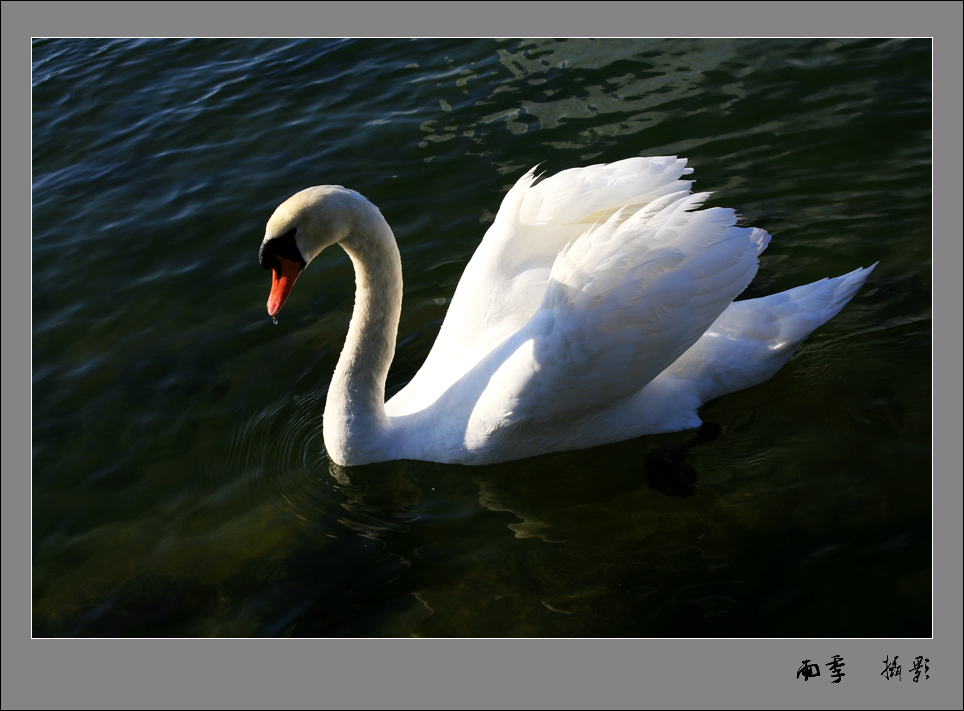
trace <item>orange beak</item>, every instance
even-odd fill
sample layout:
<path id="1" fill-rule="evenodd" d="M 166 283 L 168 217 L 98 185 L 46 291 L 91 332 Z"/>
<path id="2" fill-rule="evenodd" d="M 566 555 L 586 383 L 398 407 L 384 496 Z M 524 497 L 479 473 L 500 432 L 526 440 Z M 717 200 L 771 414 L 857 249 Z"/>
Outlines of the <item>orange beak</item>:
<path id="1" fill-rule="evenodd" d="M 272 283 L 267 305 L 267 311 L 270 316 L 274 317 L 280 310 L 288 296 L 294 284 L 302 270 L 302 263 L 277 255 L 277 265 L 272 270 Z"/>

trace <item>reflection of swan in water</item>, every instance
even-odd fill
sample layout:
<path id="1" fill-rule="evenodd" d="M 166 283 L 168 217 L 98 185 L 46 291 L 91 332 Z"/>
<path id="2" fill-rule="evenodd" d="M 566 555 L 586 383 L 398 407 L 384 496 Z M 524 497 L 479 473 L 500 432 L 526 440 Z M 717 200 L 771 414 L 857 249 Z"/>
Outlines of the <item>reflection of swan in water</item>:
<path id="1" fill-rule="evenodd" d="M 328 455 L 337 463 L 351 465 L 397 459 L 482 464 L 593 446 L 643 435 L 699 427 L 698 407 L 709 399 L 759 383 L 775 374 L 809 333 L 835 315 L 858 290 L 873 267 L 758 299 L 730 303 L 751 281 L 770 236 L 761 229 L 736 227 L 732 209 L 698 209 L 708 194 L 690 194 L 683 158 L 638 158 L 564 171 L 537 184 L 531 170 L 508 192 L 496 218 L 462 276 L 436 342 L 423 367 L 406 387 L 385 404 L 385 381 L 394 350 L 402 296 L 401 262 L 393 233 L 377 208 L 357 193 L 335 185 L 304 189 L 282 204 L 270 218 L 260 252 L 261 265 L 274 271 L 267 312 L 276 315 L 301 271 L 325 248 L 338 242 L 349 255 L 356 270 L 356 303 L 346 342 L 329 389 L 323 428 Z"/>

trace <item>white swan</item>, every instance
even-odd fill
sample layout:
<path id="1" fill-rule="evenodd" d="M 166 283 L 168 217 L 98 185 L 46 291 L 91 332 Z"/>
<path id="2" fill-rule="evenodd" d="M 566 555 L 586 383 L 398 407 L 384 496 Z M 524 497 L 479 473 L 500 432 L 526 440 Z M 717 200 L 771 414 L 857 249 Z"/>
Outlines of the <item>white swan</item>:
<path id="1" fill-rule="evenodd" d="M 328 455 L 339 465 L 354 465 L 397 459 L 482 464 L 598 445 L 648 434 L 699 427 L 698 407 L 709 400 L 771 378 L 813 330 L 834 316 L 859 289 L 874 266 L 763 298 L 730 303 L 751 282 L 770 237 L 763 229 L 735 227 L 735 212 L 725 208 L 698 209 L 708 194 L 690 194 L 685 158 L 640 158 L 567 170 L 538 183 L 531 169 L 511 189 L 459 283 L 433 349 L 415 378 L 386 404 L 385 381 L 394 351 L 402 298 L 401 262 L 393 233 L 378 209 L 361 195 L 340 186 L 318 186 L 301 191 L 279 206 L 268 222 L 258 259 L 273 275 L 267 313 L 278 313 L 301 270 L 325 248 L 338 242 L 349 255 L 356 271 L 355 307 L 348 334 L 329 389 L 322 427 Z"/>

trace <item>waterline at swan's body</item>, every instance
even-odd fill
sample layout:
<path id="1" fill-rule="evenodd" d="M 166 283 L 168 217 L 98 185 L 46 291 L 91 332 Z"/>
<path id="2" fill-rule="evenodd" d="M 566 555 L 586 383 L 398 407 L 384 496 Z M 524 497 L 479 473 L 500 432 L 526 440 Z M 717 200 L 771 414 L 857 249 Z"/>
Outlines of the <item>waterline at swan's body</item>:
<path id="1" fill-rule="evenodd" d="M 393 356 L 402 298 L 401 262 L 393 233 L 377 208 L 356 192 L 334 185 L 306 189 L 283 203 L 269 220 L 260 254 L 261 265 L 274 271 L 268 313 L 277 314 L 300 272 L 325 248 L 338 242 L 348 254 L 356 271 L 355 311 L 329 391 L 323 426 L 327 453 L 337 464 L 352 465 L 396 459 L 483 464 L 609 443 L 648 434 L 699 427 L 698 408 L 707 400 L 762 382 L 774 374 L 813 330 L 831 318 L 857 293 L 873 266 L 759 299 L 732 301 L 751 281 L 770 236 L 761 229 L 736 227 L 732 209 L 699 209 L 708 194 L 691 194 L 684 158 L 640 158 L 568 170 L 537 183 L 531 170 L 508 192 L 493 223 L 462 276 L 434 347 L 417 375 L 386 404 L 385 380 Z"/>

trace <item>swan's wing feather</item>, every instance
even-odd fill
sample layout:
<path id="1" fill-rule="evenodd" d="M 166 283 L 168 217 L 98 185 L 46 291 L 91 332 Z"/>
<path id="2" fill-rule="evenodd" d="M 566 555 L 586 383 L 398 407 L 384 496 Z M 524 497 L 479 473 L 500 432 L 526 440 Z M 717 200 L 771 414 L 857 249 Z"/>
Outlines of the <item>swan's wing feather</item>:
<path id="1" fill-rule="evenodd" d="M 735 227 L 736 215 L 732 210 L 717 208 L 697 210 L 708 195 L 667 194 L 626 218 L 620 211 L 570 244 L 555 261 L 540 311 L 519 334 L 529 340 L 518 344 L 520 355 L 509 356 L 491 377 L 492 384 L 475 409 L 481 418 L 500 422 L 539 421 L 584 411 L 638 391 L 693 345 L 752 279 L 758 269 L 758 257 L 770 239 L 764 230 Z"/>
<path id="2" fill-rule="evenodd" d="M 527 190 L 519 207 L 519 221 L 528 225 L 591 224 L 604 221 L 619 209 L 627 209 L 633 212 L 662 196 L 689 189 L 692 181 L 680 180 L 681 176 L 693 172 L 686 165 L 686 160 L 674 157 L 636 157 L 612 163 L 565 170 L 544 180 Z"/>
<path id="3" fill-rule="evenodd" d="M 507 338 L 524 326 L 540 308 L 549 285 L 552 269 L 561 251 L 595 222 L 605 222 L 620 209 L 633 212 L 669 194 L 688 192 L 691 182 L 680 177 L 693 171 L 686 167 L 686 160 L 673 157 L 637 157 L 613 163 L 566 170 L 536 183 L 535 168 L 528 172 L 508 191 L 494 221 L 463 273 L 432 351 L 416 377 L 389 402 L 392 414 L 414 411 L 428 405 Z"/>
<path id="4" fill-rule="evenodd" d="M 535 184 L 535 168 L 523 176 L 507 194 L 493 223 L 467 266 L 454 295 L 440 334 L 438 349 L 470 344 L 477 351 L 480 339 L 492 347 L 529 320 L 541 304 L 553 265 L 561 251 L 592 224 L 605 221 L 620 209 L 638 209 L 667 194 L 688 190 L 691 182 L 678 179 L 689 171 L 685 159 L 670 157 L 641 158 L 566 170 Z"/>

